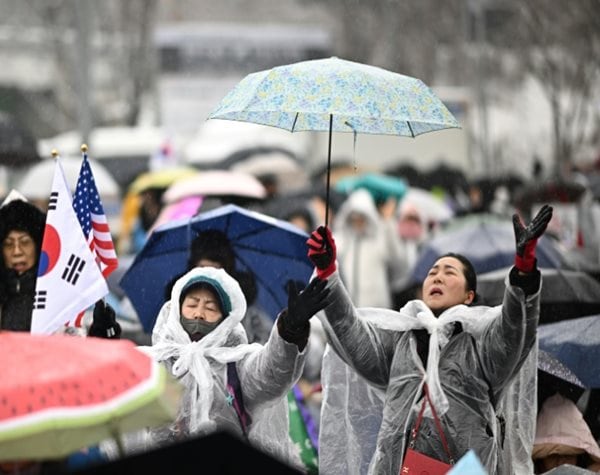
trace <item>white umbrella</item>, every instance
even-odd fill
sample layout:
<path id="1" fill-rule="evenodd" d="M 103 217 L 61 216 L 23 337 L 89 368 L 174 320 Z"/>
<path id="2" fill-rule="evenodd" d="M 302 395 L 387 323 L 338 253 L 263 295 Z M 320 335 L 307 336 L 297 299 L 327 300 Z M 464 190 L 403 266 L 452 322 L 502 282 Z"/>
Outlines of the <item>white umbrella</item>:
<path id="1" fill-rule="evenodd" d="M 197 164 L 209 167 L 216 165 L 237 151 L 247 149 L 259 147 L 279 147 L 290 151 L 299 157 L 305 155 L 310 144 L 310 136 L 306 134 L 297 134 L 293 136 L 286 131 L 264 125 L 242 122 L 212 120 L 204 123 L 197 133 L 184 149 L 185 162 L 192 164 Z"/>
<path id="2" fill-rule="evenodd" d="M 440 198 L 427 190 L 411 186 L 402 199 L 402 203 L 411 204 L 415 207 L 428 222 L 442 223 L 449 220 L 454 216 L 454 212 L 451 207 Z"/>
<path id="3" fill-rule="evenodd" d="M 259 153 L 250 155 L 249 157 L 231 164 L 230 170 L 250 174 L 258 178 L 264 175 L 274 175 L 277 179 L 279 187 L 288 191 L 293 190 L 301 189 L 307 184 L 308 180 L 307 174 L 298 161 L 291 157 L 289 154 L 278 151 Z"/>
<path id="4" fill-rule="evenodd" d="M 26 172 L 15 188 L 29 200 L 45 200 L 49 198 L 55 167 L 56 165 L 54 160 L 45 160 L 33 166 Z M 103 165 L 92 159 L 89 159 L 90 164 L 97 188 L 103 200 L 106 198 L 118 198 L 120 193 L 119 185 L 110 173 Z M 79 174 L 82 162 L 82 158 L 78 157 L 61 157 L 61 162 L 67 182 L 71 190 L 74 191 Z"/>

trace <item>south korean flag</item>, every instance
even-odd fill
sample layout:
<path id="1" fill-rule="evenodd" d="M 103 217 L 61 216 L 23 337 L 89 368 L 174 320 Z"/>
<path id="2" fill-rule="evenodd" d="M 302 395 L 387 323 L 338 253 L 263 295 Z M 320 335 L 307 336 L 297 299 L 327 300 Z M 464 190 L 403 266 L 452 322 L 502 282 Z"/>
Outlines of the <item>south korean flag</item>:
<path id="1" fill-rule="evenodd" d="M 56 163 L 39 263 L 35 299 L 33 307 L 31 333 L 51 334 L 66 324 L 73 321 L 80 312 L 86 309 L 108 294 L 108 288 L 84 235 L 72 205 L 72 196 L 69 190 L 60 161 L 60 157 L 56 156 Z"/>

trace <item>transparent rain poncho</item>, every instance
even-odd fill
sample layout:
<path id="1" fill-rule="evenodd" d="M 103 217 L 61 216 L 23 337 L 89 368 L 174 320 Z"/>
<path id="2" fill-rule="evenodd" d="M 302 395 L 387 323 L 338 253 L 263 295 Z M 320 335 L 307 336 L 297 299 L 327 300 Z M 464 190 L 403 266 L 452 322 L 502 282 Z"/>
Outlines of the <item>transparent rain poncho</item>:
<path id="1" fill-rule="evenodd" d="M 172 290 L 171 301 L 166 303 L 160 312 L 153 331 L 153 346 L 142 348 L 159 361 L 164 362 L 173 374 L 186 387 L 176 422 L 169 429 L 169 437 L 177 439 L 179 435 L 199 435 L 219 430 L 227 430 L 241 435 L 242 431 L 236 413 L 228 402 L 227 383 L 227 363 L 236 361 L 245 406 L 252 419 L 248 432 L 249 441 L 272 455 L 293 465 L 299 466 L 298 452 L 288 436 L 288 412 L 286 395 L 300 376 L 306 351 L 300 353 L 296 345 L 285 341 L 279 335 L 275 324 L 267 344 L 248 344 L 241 321 L 246 311 L 246 302 L 238 283 L 223 270 L 204 267 L 191 270 L 176 282 Z M 231 300 L 232 310 L 219 326 L 199 341 L 192 342 L 180 323 L 179 300 L 182 288 L 191 279 L 200 274 L 218 281 Z M 153 433 L 158 443 L 165 435 L 163 430 Z"/>
<path id="2" fill-rule="evenodd" d="M 474 448 L 491 474 L 531 474 L 533 470 L 530 454 L 535 434 L 537 363 L 537 343 L 535 339 L 539 307 L 539 293 L 526 297 L 520 288 L 508 285 L 503 306 L 493 307 L 459 305 L 449 309 L 436 318 L 422 301 L 411 301 L 398 311 L 370 308 L 354 308 L 336 273 L 329 278 L 331 289 L 327 317 L 319 313 L 330 341 L 324 357 L 322 377 L 324 397 L 321 413 L 320 454 L 320 472 L 326 475 L 349 474 L 398 474 L 411 427 L 421 404 L 422 384 L 426 381 L 455 459 L 469 448 Z M 416 448 L 442 460 L 446 458 L 439 442 L 431 444 L 437 433 L 428 408 Z M 410 330 L 425 328 L 431 336 L 426 369 L 422 365 Z M 498 330 L 498 324 L 509 312 L 512 316 L 514 339 Z M 449 344 L 454 327 L 453 322 L 461 322 L 464 331 Z M 481 367 L 482 359 L 489 375 L 470 370 Z M 333 325 L 345 341 L 344 347 L 333 330 Z M 472 428 L 481 426 L 481 438 Z M 382 350 L 394 348 L 393 357 Z M 491 394 L 484 390 L 491 379 Z M 501 428 L 500 419 L 505 419 L 505 430 Z M 495 367 L 496 358 L 499 364 L 511 367 Z M 358 372 L 370 378 L 369 384 Z M 504 358 L 505 352 L 515 357 Z M 474 395 L 483 396 L 474 401 Z"/>

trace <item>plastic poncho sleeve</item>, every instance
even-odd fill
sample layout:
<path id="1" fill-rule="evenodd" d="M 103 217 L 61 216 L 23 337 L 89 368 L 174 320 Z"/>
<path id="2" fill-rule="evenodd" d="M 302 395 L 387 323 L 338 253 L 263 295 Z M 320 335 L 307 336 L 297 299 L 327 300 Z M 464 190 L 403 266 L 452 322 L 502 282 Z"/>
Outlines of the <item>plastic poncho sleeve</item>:
<path id="1" fill-rule="evenodd" d="M 238 363 L 239 372 L 243 395 L 248 411 L 251 413 L 263 404 L 282 399 L 298 380 L 303 369 L 306 349 L 299 353 L 297 344 L 287 342 L 278 334 L 277 325 L 274 325 L 268 340 L 261 350 L 252 353 Z"/>
<path id="2" fill-rule="evenodd" d="M 537 292 L 531 295 L 525 296 L 522 289 L 509 283 L 507 278 L 505 296 L 502 304 L 500 317 L 491 321 L 478 341 L 478 351 L 481 356 L 481 362 L 493 395 L 493 402 L 499 401 L 502 392 L 512 380 L 535 345 L 536 337 L 536 332 L 539 316 L 539 303 L 540 297 L 539 286 Z"/>
<path id="3" fill-rule="evenodd" d="M 328 305 L 324 310 L 327 320 L 324 324 L 332 343 L 340 357 L 351 366 L 362 376 L 377 387 L 385 388 L 389 380 L 391 363 L 395 347 L 395 343 L 392 333 L 378 328 L 368 322 L 361 320 L 346 290 L 339 279 L 339 275 L 336 271 L 328 280 L 331 291 Z"/>

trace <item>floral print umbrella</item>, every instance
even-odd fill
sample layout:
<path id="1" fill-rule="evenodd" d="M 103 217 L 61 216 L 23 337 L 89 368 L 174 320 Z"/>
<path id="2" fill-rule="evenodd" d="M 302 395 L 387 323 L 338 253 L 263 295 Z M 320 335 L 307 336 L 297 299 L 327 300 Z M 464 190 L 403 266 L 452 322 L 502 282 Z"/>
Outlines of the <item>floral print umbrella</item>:
<path id="1" fill-rule="evenodd" d="M 222 119 L 249 122 L 282 128 L 291 131 L 329 131 L 328 170 L 331 162 L 331 132 L 347 132 L 392 135 L 414 137 L 432 131 L 460 127 L 458 122 L 442 102 L 421 80 L 392 72 L 376 67 L 332 57 L 332 58 L 300 62 L 250 74 L 226 95 L 214 111 L 209 115 L 209 119 Z M 329 172 L 326 191 L 329 192 Z"/>

